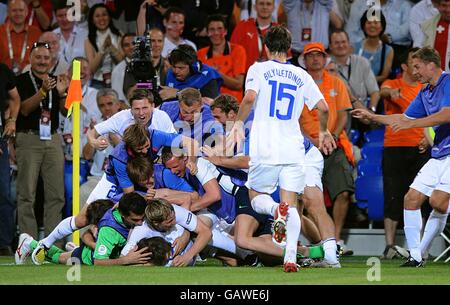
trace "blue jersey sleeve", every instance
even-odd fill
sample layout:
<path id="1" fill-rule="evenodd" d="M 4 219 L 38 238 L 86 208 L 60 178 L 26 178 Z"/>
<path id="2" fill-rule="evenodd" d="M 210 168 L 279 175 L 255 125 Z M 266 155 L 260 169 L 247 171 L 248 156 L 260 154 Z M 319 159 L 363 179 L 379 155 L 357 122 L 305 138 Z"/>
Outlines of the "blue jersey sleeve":
<path id="1" fill-rule="evenodd" d="M 169 133 L 157 130 L 150 130 L 152 147 L 155 151 L 159 151 L 160 148 L 164 146 L 171 147 L 181 147 L 182 137 L 183 136 L 175 133 Z"/>
<path id="2" fill-rule="evenodd" d="M 427 114 L 424 106 L 422 102 L 422 90 L 411 103 L 406 110 L 404 114 L 408 117 L 413 119 L 417 118 L 421 118 L 427 116 Z"/>
<path id="3" fill-rule="evenodd" d="M 445 85 L 444 90 L 443 99 L 442 97 L 441 102 L 442 108 L 446 107 L 450 107 L 450 80 L 448 81 L 447 81 Z"/>
<path id="4" fill-rule="evenodd" d="M 126 168 L 126 164 L 116 159 L 112 159 L 112 161 L 114 168 L 114 172 L 120 188 L 128 188 L 133 186 L 134 185 L 130 179 L 127 173 Z"/>
<path id="5" fill-rule="evenodd" d="M 188 192 L 194 192 L 194 189 L 190 186 L 186 180 L 174 174 L 169 170 L 168 169 L 164 169 L 163 171 L 163 175 L 164 183 L 166 187 L 174 190 Z"/>

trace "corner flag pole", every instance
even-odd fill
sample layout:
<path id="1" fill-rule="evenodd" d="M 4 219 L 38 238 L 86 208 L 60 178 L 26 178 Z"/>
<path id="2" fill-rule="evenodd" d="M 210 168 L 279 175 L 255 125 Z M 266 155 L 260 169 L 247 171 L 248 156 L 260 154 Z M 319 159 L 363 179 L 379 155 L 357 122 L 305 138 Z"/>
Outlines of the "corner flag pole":
<path id="1" fill-rule="evenodd" d="M 72 124 L 72 129 L 73 147 L 72 145 L 73 159 L 72 188 L 73 192 L 72 197 L 72 215 L 76 216 L 79 212 L 79 199 L 80 177 L 80 106 L 82 99 L 82 93 L 80 75 L 80 61 L 75 60 L 73 63 L 73 70 L 72 79 L 69 86 L 68 95 L 65 104 L 65 108 L 68 109 L 68 113 L 67 117 L 69 117 L 73 111 Z M 80 244 L 79 230 L 73 233 L 73 241 L 76 245 Z"/>

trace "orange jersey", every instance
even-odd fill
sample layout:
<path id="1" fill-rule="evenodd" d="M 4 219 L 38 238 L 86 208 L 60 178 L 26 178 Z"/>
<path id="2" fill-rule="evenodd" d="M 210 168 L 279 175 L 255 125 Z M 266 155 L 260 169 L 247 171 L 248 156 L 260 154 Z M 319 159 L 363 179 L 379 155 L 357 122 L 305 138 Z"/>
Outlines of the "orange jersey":
<path id="1" fill-rule="evenodd" d="M 414 86 L 408 85 L 401 77 L 400 79 L 388 80 L 384 81 L 381 88 L 400 88 L 401 97 L 394 101 L 386 99 L 384 101 L 385 115 L 404 113 L 407 108 L 418 94 L 422 87 L 418 82 Z M 417 128 L 404 130 L 394 133 L 391 127 L 386 126 L 384 140 L 384 146 L 389 147 L 413 147 L 418 146 L 419 143 L 424 136 L 423 128 Z"/>
<path id="2" fill-rule="evenodd" d="M 202 62 L 216 69 L 221 73 L 230 77 L 236 77 L 240 75 L 245 75 L 246 71 L 246 53 L 244 48 L 240 45 L 232 43 L 229 43 L 226 49 L 228 54 L 220 55 L 212 55 L 212 49 L 209 53 L 211 47 L 207 47 L 200 49 L 197 53 L 198 59 Z M 226 93 L 232 95 L 237 99 L 239 104 L 242 100 L 243 96 L 243 90 L 234 90 L 222 85 L 220 91 L 222 94 Z"/>
<path id="3" fill-rule="evenodd" d="M 24 30 L 20 33 L 16 33 L 13 29 L 12 25 L 10 25 L 11 44 L 12 44 L 14 62 L 19 65 L 20 71 L 29 64 L 30 51 L 32 46 L 34 42 L 38 41 L 41 34 L 41 32 L 38 27 L 32 26 L 25 26 Z M 0 40 L 0 62 L 5 63 L 11 70 L 13 66 L 13 62 L 10 57 L 7 34 L 7 30 L 9 23 L 8 22 L 0 26 L 0 37 L 3 37 Z M 24 44 L 25 37 L 27 38 L 25 54 L 24 53 L 23 61 L 21 61 L 21 55 Z"/>
<path id="4" fill-rule="evenodd" d="M 352 107 L 347 89 L 343 81 L 337 77 L 330 74 L 325 70 L 323 73 L 323 78 L 321 83 L 317 84 L 325 99 L 329 107 L 328 130 L 333 133 L 336 127 L 339 112 L 340 113 L 352 109 Z M 319 135 L 320 125 L 318 114 L 318 110 L 316 109 L 309 111 L 307 107 L 304 107 L 300 120 L 300 122 L 303 132 L 313 138 L 318 138 Z M 344 130 L 339 134 L 340 145 L 344 151 L 347 158 L 354 165 L 352 146 Z"/>

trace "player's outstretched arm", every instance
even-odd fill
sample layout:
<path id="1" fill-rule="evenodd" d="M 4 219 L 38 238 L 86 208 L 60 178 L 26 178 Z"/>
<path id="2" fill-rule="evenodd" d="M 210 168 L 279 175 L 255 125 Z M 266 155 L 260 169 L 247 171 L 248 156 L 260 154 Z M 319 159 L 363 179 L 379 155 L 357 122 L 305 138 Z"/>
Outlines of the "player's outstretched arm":
<path id="1" fill-rule="evenodd" d="M 382 115 L 378 115 L 366 109 L 355 109 L 351 111 L 352 116 L 358 119 L 367 119 L 367 120 L 381 124 L 387 125 L 391 125 L 397 121 L 402 121 L 409 120 L 402 114 Z"/>
<path id="2" fill-rule="evenodd" d="M 212 237 L 212 233 L 210 229 L 201 221 L 197 221 L 197 226 L 194 233 L 197 233 L 197 238 L 192 246 L 184 255 L 176 256 L 173 261 L 173 266 L 180 267 L 187 266 L 194 256 L 198 254 L 208 243 Z"/>
<path id="3" fill-rule="evenodd" d="M 221 195 L 220 188 L 218 182 L 215 177 L 204 184 L 203 185 L 204 191 L 205 189 L 205 194 L 197 200 L 193 200 L 191 206 L 191 211 L 195 212 L 207 207 L 216 202 L 220 200 L 221 200 Z"/>
<path id="4" fill-rule="evenodd" d="M 418 128 L 431 127 L 448 123 L 450 123 L 450 107 L 445 107 L 438 112 L 426 117 L 418 119 L 409 119 L 403 115 L 404 119 L 394 122 L 391 126 L 395 132 L 405 129 L 412 128 Z"/>

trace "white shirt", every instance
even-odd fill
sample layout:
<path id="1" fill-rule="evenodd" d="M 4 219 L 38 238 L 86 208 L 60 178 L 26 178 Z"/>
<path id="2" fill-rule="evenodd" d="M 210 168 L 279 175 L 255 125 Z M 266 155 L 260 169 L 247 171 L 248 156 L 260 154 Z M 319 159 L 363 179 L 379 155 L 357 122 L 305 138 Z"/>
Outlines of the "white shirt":
<path id="1" fill-rule="evenodd" d="M 165 36 L 164 42 L 164 46 L 162 52 L 162 56 L 165 58 L 167 58 L 171 51 L 174 49 L 179 45 L 183 44 L 187 44 L 194 48 L 195 51 L 197 51 L 197 47 L 196 46 L 192 41 L 185 39 L 181 38 L 180 43 L 177 45 L 175 44 L 166 37 Z"/>
<path id="2" fill-rule="evenodd" d="M 88 36 L 88 32 L 77 26 L 74 26 L 73 30 L 67 41 L 65 40 L 60 28 L 56 28 L 53 32 L 57 34 L 59 38 L 60 46 L 60 57 L 64 58 L 64 60 L 70 64 L 75 57 L 86 57 L 84 47 L 84 43 Z"/>
<path id="3" fill-rule="evenodd" d="M 118 94 L 118 99 L 127 102 L 127 99 L 123 91 L 124 78 L 126 69 L 128 62 L 125 58 L 119 64 L 115 66 L 112 72 L 111 82 L 111 86 Z"/>
<path id="4" fill-rule="evenodd" d="M 434 6 L 430 0 L 423 0 L 413 6 L 410 12 L 410 18 L 409 27 L 411 36 L 413 40 L 413 47 L 422 47 L 424 36 L 421 26 L 422 23 L 430 19 L 439 13 L 439 12 Z"/>
<path id="5" fill-rule="evenodd" d="M 299 120 L 305 103 L 311 111 L 319 100 L 325 99 L 311 76 L 305 70 L 290 64 L 284 64 L 272 60 L 264 62 L 257 62 L 250 67 L 246 79 L 246 91 L 251 90 L 255 91 L 257 95 L 254 107 L 254 118 L 250 136 L 250 150 L 249 155 L 253 164 L 261 163 L 274 165 L 285 164 L 304 164 L 304 154 L 303 136 L 300 131 Z"/>
<path id="6" fill-rule="evenodd" d="M 160 232 L 153 229 L 149 227 L 145 221 L 141 226 L 136 226 L 131 232 L 128 238 L 127 243 L 122 250 L 121 255 L 123 256 L 127 254 L 141 239 L 145 238 L 149 238 L 157 236 L 162 237 L 172 245 L 174 241 L 178 238 L 183 234 L 185 229 L 193 233 L 196 229 L 198 220 L 196 215 L 186 209 L 176 205 L 172 205 L 175 213 L 176 225 L 172 227 L 169 231 L 165 232 Z M 181 254 L 187 252 L 192 245 L 190 241 L 186 248 L 183 250 Z M 172 264 L 170 261 L 168 265 Z"/>
<path id="7" fill-rule="evenodd" d="M 206 184 L 209 181 L 214 178 L 217 179 L 220 174 L 215 165 L 203 158 L 198 158 L 197 163 L 198 171 L 196 175 L 202 185 Z M 224 174 L 218 182 L 220 187 L 228 193 L 232 194 L 234 186 L 233 182 L 231 181 L 231 177 Z"/>
<path id="8" fill-rule="evenodd" d="M 82 89 L 82 105 L 86 108 L 89 119 L 94 119 L 96 122 L 100 122 L 102 119 L 102 115 L 98 107 L 97 102 L 97 96 L 98 90 L 89 86 L 85 85 Z"/>
<path id="9" fill-rule="evenodd" d="M 98 124 L 94 127 L 98 134 L 103 135 L 110 133 L 115 133 L 122 136 L 126 128 L 131 125 L 135 123 L 135 121 L 130 109 L 123 110 L 110 117 L 109 119 Z M 156 108 L 154 108 L 151 120 L 150 128 L 170 133 L 176 133 L 172 122 L 167 114 L 167 113 Z"/>

